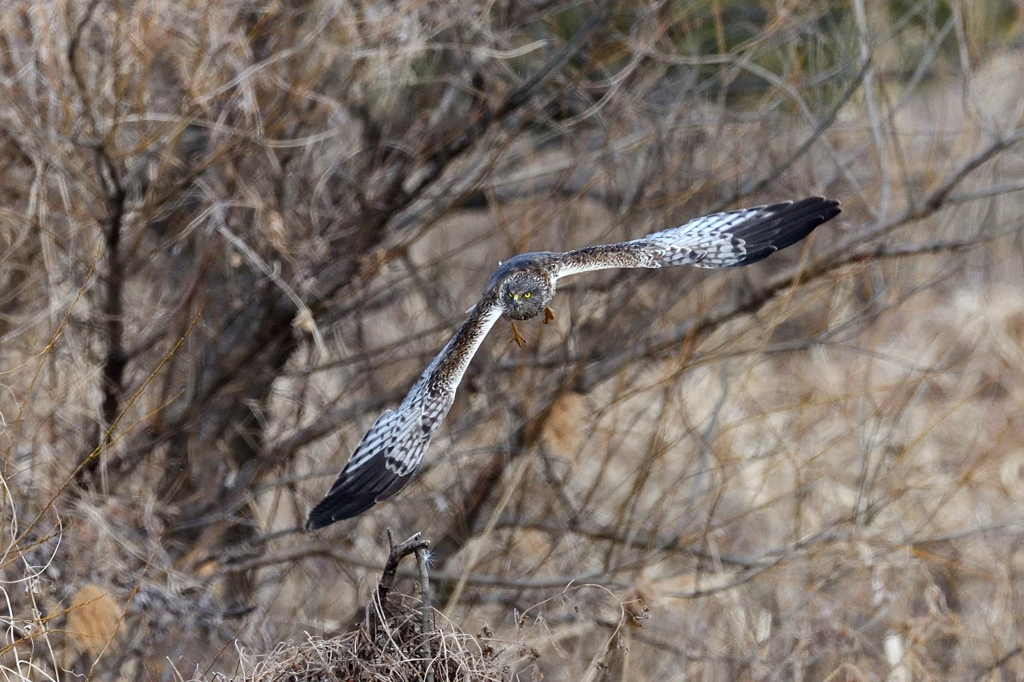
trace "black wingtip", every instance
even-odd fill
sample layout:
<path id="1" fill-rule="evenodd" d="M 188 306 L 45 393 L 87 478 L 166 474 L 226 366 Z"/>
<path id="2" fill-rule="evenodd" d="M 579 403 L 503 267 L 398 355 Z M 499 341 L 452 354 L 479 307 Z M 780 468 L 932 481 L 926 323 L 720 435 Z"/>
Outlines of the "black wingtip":
<path id="1" fill-rule="evenodd" d="M 327 495 L 310 512 L 306 525 L 307 530 L 315 530 L 332 524 L 338 521 L 358 516 L 372 508 L 375 504 L 391 497 L 406 485 L 412 477 L 412 472 L 401 475 L 397 474 L 388 466 L 386 458 L 381 457 L 361 467 L 354 473 L 346 467 Z"/>
<path id="2" fill-rule="evenodd" d="M 812 196 L 793 203 L 788 202 L 767 206 L 769 216 L 751 222 L 749 226 L 741 226 L 735 233 L 746 241 L 747 257 L 734 265 L 747 265 L 763 259 L 775 252 L 793 245 L 805 238 L 816 228 L 840 214 L 842 210 L 838 201 L 826 199 L 819 196 Z"/>
<path id="3" fill-rule="evenodd" d="M 369 510 L 377 501 L 376 495 L 354 495 L 346 491 L 345 495 L 329 495 L 319 502 L 311 511 L 305 525 L 306 530 L 316 530 L 327 526 L 339 521 L 357 516 Z"/>

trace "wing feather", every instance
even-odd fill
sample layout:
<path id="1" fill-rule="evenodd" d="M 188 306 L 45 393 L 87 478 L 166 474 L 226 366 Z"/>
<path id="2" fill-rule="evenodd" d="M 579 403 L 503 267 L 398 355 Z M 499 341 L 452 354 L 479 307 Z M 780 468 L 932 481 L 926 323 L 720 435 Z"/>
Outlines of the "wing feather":
<path id="1" fill-rule="evenodd" d="M 480 302 L 469 311 L 467 319 L 423 373 L 396 411 L 385 411 L 363 437 L 327 495 L 312 511 L 306 526 L 312 530 L 362 513 L 378 502 L 399 492 L 417 471 L 432 436 L 452 405 L 456 389 L 479 345 L 503 311 L 498 297 L 499 283 L 514 272 L 531 266 L 546 271 L 552 285 L 559 277 L 606 268 L 658 268 L 690 264 L 706 268 L 739 266 L 753 263 L 795 243 L 840 212 L 838 202 L 814 196 L 794 203 L 787 202 L 719 213 L 694 219 L 676 228 L 656 232 L 632 241 L 584 248 L 561 254 L 544 252 L 516 256 L 500 265 Z"/>
<path id="2" fill-rule="evenodd" d="M 395 479 L 408 479 L 417 466 L 429 441 L 429 435 L 420 435 L 412 426 L 415 419 L 415 406 L 404 406 L 396 412 L 387 411 L 379 417 L 363 437 L 327 494 L 310 513 L 306 528 L 314 529 L 328 525 L 338 520 L 358 515 L 372 507 L 386 490 L 392 487 Z"/>
<path id="3" fill-rule="evenodd" d="M 786 202 L 712 214 L 694 219 L 680 226 L 650 234 L 637 240 L 575 250 L 561 255 L 556 266 L 555 274 L 558 278 L 583 272 L 614 267 L 651 268 L 671 267 L 690 264 L 704 268 L 730 267 L 744 265 L 758 261 L 801 240 L 817 227 L 840 213 L 839 203 L 816 196 L 795 203 Z"/>
<path id="4" fill-rule="evenodd" d="M 403 488 L 417 471 L 433 434 L 441 424 L 453 402 L 457 387 L 479 345 L 501 313 L 501 308 L 493 292 L 489 291 L 470 312 L 466 320 L 423 373 L 396 411 L 386 410 L 366 432 L 326 496 L 312 509 L 306 524 L 307 529 L 321 528 L 342 519 L 354 517 L 368 510 L 377 502 L 388 498 Z"/>
<path id="5" fill-rule="evenodd" d="M 817 197 L 811 197 L 795 203 L 786 202 L 709 215 L 692 220 L 679 227 L 654 233 L 636 241 L 641 249 L 661 250 L 654 258 L 660 268 L 688 263 L 705 268 L 730 267 L 745 265 L 762 260 L 772 253 L 792 245 L 806 237 L 819 225 L 838 215 L 841 210 L 837 202 Z"/>

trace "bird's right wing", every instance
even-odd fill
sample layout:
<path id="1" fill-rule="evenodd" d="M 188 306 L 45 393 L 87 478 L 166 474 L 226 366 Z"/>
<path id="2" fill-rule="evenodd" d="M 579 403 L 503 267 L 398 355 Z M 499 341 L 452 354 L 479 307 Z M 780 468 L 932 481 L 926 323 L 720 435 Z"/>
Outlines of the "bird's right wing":
<path id="1" fill-rule="evenodd" d="M 454 400 L 456 389 L 481 342 L 503 311 L 493 291 L 489 290 L 481 301 L 471 309 L 467 318 L 413 386 L 397 410 L 384 412 L 364 435 L 328 493 L 312 510 L 306 525 L 307 529 L 318 529 L 340 520 L 356 516 L 368 510 L 377 502 L 392 496 L 405 486 L 418 469 L 433 434 L 443 421 Z"/>
<path id="2" fill-rule="evenodd" d="M 387 410 L 380 416 L 362 438 L 347 463 L 326 495 L 310 513 L 306 526 L 310 529 L 320 528 L 341 519 L 349 518 L 365 512 L 378 501 L 389 497 L 403 487 L 418 467 L 430 440 L 430 435 L 422 429 L 416 405 L 404 403 L 397 411 Z"/>

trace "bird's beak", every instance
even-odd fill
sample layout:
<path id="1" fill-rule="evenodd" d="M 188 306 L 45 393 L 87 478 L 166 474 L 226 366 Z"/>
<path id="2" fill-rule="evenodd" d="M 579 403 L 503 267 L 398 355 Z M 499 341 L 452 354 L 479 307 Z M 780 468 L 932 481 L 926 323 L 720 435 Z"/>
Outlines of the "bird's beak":
<path id="1" fill-rule="evenodd" d="M 520 297 L 520 295 L 518 294 L 513 294 L 513 299 L 514 301 L 518 301 Z"/>

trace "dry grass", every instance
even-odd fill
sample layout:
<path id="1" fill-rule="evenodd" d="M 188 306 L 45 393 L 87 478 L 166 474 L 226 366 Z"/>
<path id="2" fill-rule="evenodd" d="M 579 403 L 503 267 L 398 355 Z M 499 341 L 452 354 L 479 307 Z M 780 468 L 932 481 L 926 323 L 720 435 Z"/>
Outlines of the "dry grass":
<path id="1" fill-rule="evenodd" d="M 250 682 L 348 682 L 366 682 L 378 680 L 423 680 L 429 673 L 436 682 L 498 682 L 508 679 L 510 657 L 504 644 L 490 639 L 480 639 L 462 632 L 449 622 L 447 630 L 438 629 L 424 636 L 421 629 L 419 604 L 405 598 L 400 604 L 391 606 L 388 618 L 382 621 L 380 630 L 372 640 L 363 629 L 330 639 L 312 636 L 302 643 L 284 643 L 262 657 L 253 668 L 234 679 Z M 427 659 L 422 651 L 427 647 L 434 653 Z"/>
<path id="2" fill-rule="evenodd" d="M 429 605 L 428 543 L 417 534 L 396 546 L 389 532 L 390 553 L 381 578 L 366 608 L 364 618 L 352 632 L 329 639 L 307 636 L 303 643 L 284 643 L 265 655 L 248 671 L 234 678 L 251 682 L 284 680 L 288 682 L 319 681 L 425 680 L 429 682 L 494 682 L 520 676 L 530 668 L 536 678 L 536 670 L 532 663 L 540 654 L 522 643 L 512 644 L 496 640 L 486 626 L 478 637 L 465 633 Z M 402 560 L 414 553 L 422 592 L 418 600 L 393 591 L 396 571 Z M 224 679 L 222 674 L 214 674 L 211 679 Z"/>
<path id="3" fill-rule="evenodd" d="M 592 8 L 542 3 L 9 1 L 0 12 L 0 666 L 3 679 L 152 679 L 298 675 L 389 679 L 423 670 L 410 600 L 388 618 L 387 643 L 354 628 L 389 552 L 385 529 L 422 533 L 434 543 L 432 575 L 437 616 L 435 679 L 942 679 L 1000 679 L 1024 675 L 1021 581 L 1024 483 L 1024 279 L 1020 9 L 1010 2 L 614 3 L 606 24 L 588 24 Z M 482 347 L 416 482 L 360 519 L 309 535 L 296 529 L 375 417 L 397 402 L 479 295 L 497 260 L 527 249 L 558 249 L 636 237 L 703 212 L 817 193 L 841 199 L 845 212 L 806 244 L 739 271 L 606 272 L 565 282 L 550 325 L 524 325 L 527 349 L 511 347 L 500 324 Z"/>

